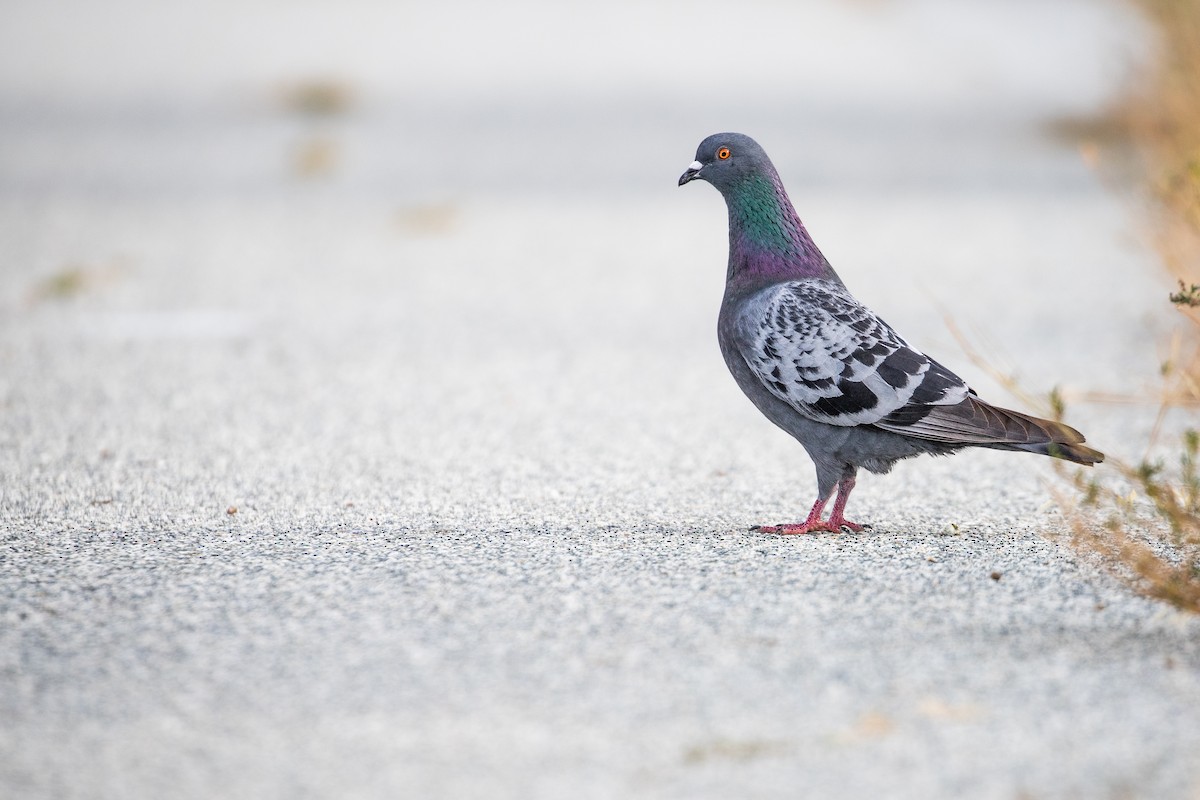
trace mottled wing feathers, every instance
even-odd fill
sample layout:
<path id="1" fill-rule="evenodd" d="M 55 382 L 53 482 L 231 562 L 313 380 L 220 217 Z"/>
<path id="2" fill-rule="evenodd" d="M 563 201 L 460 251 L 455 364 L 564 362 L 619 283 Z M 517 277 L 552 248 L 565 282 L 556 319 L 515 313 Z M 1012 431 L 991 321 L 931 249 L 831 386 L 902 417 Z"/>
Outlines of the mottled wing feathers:
<path id="1" fill-rule="evenodd" d="M 747 300 L 741 311 L 737 325 L 739 346 L 746 363 L 769 391 L 809 419 L 841 426 L 876 424 L 912 404 L 922 407 L 960 403 L 970 391 L 961 379 L 905 342 L 888 325 L 855 300 L 840 284 L 822 280 L 805 280 L 782 283 Z"/>
<path id="2" fill-rule="evenodd" d="M 745 300 L 736 320 L 737 343 L 745 362 L 768 390 L 806 418 L 838 426 L 870 426 L 902 435 L 954 445 L 969 445 L 1031 451 L 1088 464 L 1103 460 L 1103 454 L 1082 444 L 1084 437 L 1070 426 L 993 406 L 979 399 L 958 376 L 906 343 L 888 325 L 855 300 L 840 284 L 822 280 L 801 280 L 779 284 Z"/>

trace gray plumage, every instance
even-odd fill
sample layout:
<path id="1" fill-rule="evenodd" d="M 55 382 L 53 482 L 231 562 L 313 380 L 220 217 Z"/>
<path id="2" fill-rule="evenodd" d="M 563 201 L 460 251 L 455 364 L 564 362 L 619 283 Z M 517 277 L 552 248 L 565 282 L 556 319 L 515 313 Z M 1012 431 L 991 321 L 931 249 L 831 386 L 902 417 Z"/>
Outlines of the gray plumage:
<path id="1" fill-rule="evenodd" d="M 970 445 L 1033 452 L 1089 464 L 1103 460 L 1102 454 L 1082 444 L 1085 437 L 1069 426 L 993 406 L 980 399 L 961 378 L 914 347 L 851 295 L 809 236 L 795 212 L 772 163 L 755 141 L 741 134 L 723 133 L 706 138 L 679 184 L 700 178 L 714 185 L 724 196 L 728 207 L 730 244 L 726 289 L 717 326 L 724 359 L 741 389 L 767 418 L 797 439 L 817 466 L 818 497 L 805 523 L 760 528 L 783 534 L 862 527 L 845 520 L 843 513 L 859 468 L 885 474 L 897 460 L 925 453 L 948 454 Z M 828 523 L 821 519 L 823 508 L 836 488 L 838 495 Z"/>

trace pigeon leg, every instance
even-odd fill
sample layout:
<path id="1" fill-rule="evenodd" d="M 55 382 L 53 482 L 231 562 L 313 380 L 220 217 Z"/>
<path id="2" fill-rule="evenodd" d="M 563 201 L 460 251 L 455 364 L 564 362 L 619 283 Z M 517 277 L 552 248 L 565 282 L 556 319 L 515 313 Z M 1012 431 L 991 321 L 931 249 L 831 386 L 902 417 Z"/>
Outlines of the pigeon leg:
<path id="1" fill-rule="evenodd" d="M 821 516 L 828 498 L 816 500 L 807 518 L 803 523 L 785 524 L 773 526 L 756 526 L 750 529 L 753 531 L 786 535 L 807 533 L 820 531 L 835 532 L 840 529 L 822 521 Z"/>
<path id="2" fill-rule="evenodd" d="M 863 531 L 863 526 L 845 519 L 844 512 L 850 494 L 857 483 L 852 475 L 839 481 L 837 494 L 828 524 L 829 530 L 837 531 L 844 527 L 855 532 Z"/>

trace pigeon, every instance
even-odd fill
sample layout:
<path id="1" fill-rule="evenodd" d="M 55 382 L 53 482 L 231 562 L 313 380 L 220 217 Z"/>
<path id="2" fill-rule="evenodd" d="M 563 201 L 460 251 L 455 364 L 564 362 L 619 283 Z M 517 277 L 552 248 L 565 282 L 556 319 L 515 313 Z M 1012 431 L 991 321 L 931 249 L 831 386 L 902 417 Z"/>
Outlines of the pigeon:
<path id="1" fill-rule="evenodd" d="M 1087 465 L 1103 461 L 1103 453 L 1084 445 L 1085 436 L 1067 425 L 991 405 L 977 396 L 963 379 L 909 343 L 850 293 L 803 226 L 770 159 L 757 142 L 742 133 L 717 133 L 704 140 L 677 185 L 704 179 L 722 193 L 728 210 L 729 250 L 726 284 L 718 321 L 718 339 L 723 358 L 741 390 L 769 420 L 799 441 L 816 466 L 817 499 L 802 523 L 757 526 L 751 530 L 780 534 L 864 529 L 844 516 L 859 468 L 878 474 L 887 473 L 897 461 L 923 454 L 947 455 L 969 446 L 1037 453 Z M 822 514 L 836 488 L 836 498 L 828 520 Z"/>

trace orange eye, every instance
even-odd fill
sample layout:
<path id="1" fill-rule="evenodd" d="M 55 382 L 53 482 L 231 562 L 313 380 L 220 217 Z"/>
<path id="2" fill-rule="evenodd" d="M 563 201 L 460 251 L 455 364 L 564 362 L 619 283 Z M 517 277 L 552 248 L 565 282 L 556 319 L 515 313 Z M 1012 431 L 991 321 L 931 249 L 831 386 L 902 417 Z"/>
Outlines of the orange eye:
<path id="1" fill-rule="evenodd" d="M 719 160 L 725 160 L 729 158 L 731 154 L 729 148 L 723 147 L 718 150 L 716 155 Z"/>

